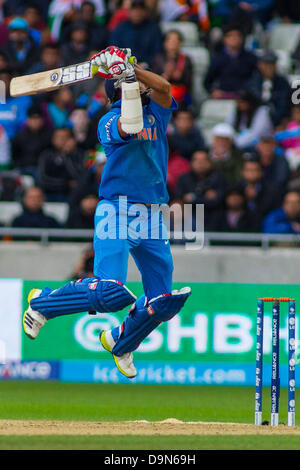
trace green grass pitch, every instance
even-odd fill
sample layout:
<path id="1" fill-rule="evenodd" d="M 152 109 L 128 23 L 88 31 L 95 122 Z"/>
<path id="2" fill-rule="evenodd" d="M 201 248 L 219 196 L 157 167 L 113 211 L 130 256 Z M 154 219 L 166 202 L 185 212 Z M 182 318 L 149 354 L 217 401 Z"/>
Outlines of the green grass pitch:
<path id="1" fill-rule="evenodd" d="M 176 386 L 78 384 L 51 382 L 26 382 L 0 381 L 0 419 L 43 420 L 121 421 L 143 420 L 158 421 L 170 418 L 186 421 L 203 421 L 253 423 L 254 411 L 254 388 L 238 387 Z M 300 436 L 275 435 L 261 436 L 221 436 L 95 436 L 0 436 L 0 449 L 103 449 L 107 450 L 138 449 L 148 450 L 161 449 L 175 449 L 179 450 L 192 449 L 243 449 L 247 450 L 268 449 L 300 449 Z M 281 401 L 280 422 L 286 422 L 287 408 L 287 390 L 283 389 L 281 393 Z M 264 419 L 270 419 L 270 389 L 266 389 L 264 395 Z M 295 403 L 300 397 L 298 390 Z M 300 426 L 300 418 L 295 423 Z"/>

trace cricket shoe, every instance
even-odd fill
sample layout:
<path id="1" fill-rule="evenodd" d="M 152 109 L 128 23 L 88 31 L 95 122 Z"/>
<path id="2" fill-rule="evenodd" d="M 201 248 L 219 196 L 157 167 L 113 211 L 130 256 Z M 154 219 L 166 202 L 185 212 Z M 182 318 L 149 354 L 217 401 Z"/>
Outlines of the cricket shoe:
<path id="1" fill-rule="evenodd" d="M 44 316 L 37 311 L 33 310 L 30 305 L 31 300 L 40 296 L 42 290 L 38 289 L 32 289 L 28 296 L 28 307 L 23 316 L 23 328 L 25 333 L 29 338 L 34 339 L 36 338 L 40 330 L 46 322 L 48 320 Z"/>
<path id="2" fill-rule="evenodd" d="M 116 356 L 112 354 L 116 365 L 118 369 L 122 374 L 128 378 L 132 379 L 132 378 L 136 377 L 137 373 L 136 369 L 133 363 L 133 355 L 130 351 L 130 353 L 126 353 L 121 356 Z M 102 330 L 100 334 L 99 338 L 102 345 L 105 350 L 111 353 L 115 343 L 110 330 Z"/>

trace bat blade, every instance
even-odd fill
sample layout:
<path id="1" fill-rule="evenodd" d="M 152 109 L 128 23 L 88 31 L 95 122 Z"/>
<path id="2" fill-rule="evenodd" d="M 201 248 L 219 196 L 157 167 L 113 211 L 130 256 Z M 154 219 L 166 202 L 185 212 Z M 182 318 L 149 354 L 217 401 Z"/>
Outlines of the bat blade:
<path id="1" fill-rule="evenodd" d="M 87 61 L 82 63 L 55 69 L 48 71 L 12 78 L 10 85 L 10 95 L 13 97 L 38 94 L 38 93 L 49 92 L 57 89 L 62 86 L 70 85 L 93 78 L 94 75 L 92 69 L 91 61 Z"/>

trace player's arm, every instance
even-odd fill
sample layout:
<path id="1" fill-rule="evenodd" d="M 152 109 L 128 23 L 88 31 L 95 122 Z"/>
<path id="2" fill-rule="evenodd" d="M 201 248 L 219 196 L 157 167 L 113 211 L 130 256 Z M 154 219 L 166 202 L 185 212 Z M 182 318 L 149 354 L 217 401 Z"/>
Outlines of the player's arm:
<path id="1" fill-rule="evenodd" d="M 152 90 L 150 95 L 152 100 L 163 107 L 168 108 L 170 107 L 172 103 L 171 86 L 169 82 L 164 78 L 152 72 L 145 70 L 139 66 L 135 66 L 136 79 L 141 82 Z"/>
<path id="2" fill-rule="evenodd" d="M 135 66 L 134 69 L 137 80 L 144 84 L 147 88 L 151 88 L 151 99 L 161 106 L 169 109 L 172 103 L 171 86 L 169 82 L 164 78 L 152 72 L 145 70 L 139 66 Z M 128 134 L 123 131 L 120 119 L 119 118 L 117 123 L 118 127 L 118 130 L 121 137 L 124 138 L 128 137 Z"/>
<path id="3" fill-rule="evenodd" d="M 124 139 L 128 137 L 130 135 L 123 131 L 123 130 L 121 126 L 121 123 L 120 118 L 118 118 L 117 125 L 118 130 L 120 137 Z"/>

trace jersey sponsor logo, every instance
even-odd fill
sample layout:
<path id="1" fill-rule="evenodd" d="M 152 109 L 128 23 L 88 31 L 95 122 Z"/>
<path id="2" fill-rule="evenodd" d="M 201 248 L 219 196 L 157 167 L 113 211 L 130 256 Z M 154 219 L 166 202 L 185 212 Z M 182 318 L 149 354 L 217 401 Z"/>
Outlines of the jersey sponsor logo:
<path id="1" fill-rule="evenodd" d="M 23 361 L 9 361 L 4 364 L 0 366 L 0 379 L 10 379 L 17 380 L 21 379 L 42 380 L 57 379 L 59 375 L 59 366 L 58 362 Z"/>
<path id="2" fill-rule="evenodd" d="M 157 128 L 155 127 L 154 129 L 148 128 L 143 128 L 142 131 L 141 131 L 134 136 L 135 140 L 153 141 L 157 140 Z"/>

